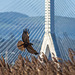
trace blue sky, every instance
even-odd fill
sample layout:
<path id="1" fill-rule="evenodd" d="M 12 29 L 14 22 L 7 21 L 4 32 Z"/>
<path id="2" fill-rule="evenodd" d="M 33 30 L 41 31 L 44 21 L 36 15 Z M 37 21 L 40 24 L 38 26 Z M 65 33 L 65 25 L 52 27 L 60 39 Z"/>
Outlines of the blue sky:
<path id="1" fill-rule="evenodd" d="M 8 12 L 13 11 L 14 12 L 18 12 L 29 15 L 30 16 L 44 16 L 45 12 L 44 13 L 45 5 L 45 0 L 0 0 L 0 12 Z M 75 19 L 75 0 L 55 0 L 55 15 L 61 16 L 74 17 Z"/>
<path id="2" fill-rule="evenodd" d="M 73 17 L 75 18 L 75 0 L 55 0 L 55 11 L 56 15 L 62 16 Z"/>
<path id="3" fill-rule="evenodd" d="M 18 12 L 29 15 L 30 16 L 35 16 L 44 15 L 44 0 L 0 0 L 0 12 L 7 12 L 11 11 Z"/>

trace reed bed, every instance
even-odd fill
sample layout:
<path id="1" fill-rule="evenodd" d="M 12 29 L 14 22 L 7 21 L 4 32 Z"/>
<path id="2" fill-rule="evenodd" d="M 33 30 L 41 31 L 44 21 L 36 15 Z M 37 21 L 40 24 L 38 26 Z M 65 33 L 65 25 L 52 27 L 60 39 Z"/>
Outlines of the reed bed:
<path id="1" fill-rule="evenodd" d="M 43 54 L 43 58 L 39 58 L 41 57 L 39 55 L 38 58 L 36 58 L 33 56 L 31 56 L 31 61 L 29 61 L 28 57 L 25 58 L 20 55 L 19 55 L 17 60 L 16 60 L 14 65 L 12 66 L 11 66 L 7 63 L 5 63 L 5 61 L 2 55 L 2 58 L 1 56 L 0 63 L 0 75 L 75 75 L 75 51 L 73 51 L 70 47 L 68 51 L 69 51 L 69 56 L 70 60 L 64 61 L 60 58 L 53 58 L 55 57 L 51 58 L 54 60 L 48 60 L 46 56 Z"/>

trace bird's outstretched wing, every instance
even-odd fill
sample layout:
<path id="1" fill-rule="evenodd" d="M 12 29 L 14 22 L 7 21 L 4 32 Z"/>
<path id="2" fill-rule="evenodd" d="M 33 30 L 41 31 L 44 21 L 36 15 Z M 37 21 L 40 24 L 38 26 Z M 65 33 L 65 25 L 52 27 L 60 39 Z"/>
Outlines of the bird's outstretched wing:
<path id="1" fill-rule="evenodd" d="M 29 52 L 36 55 L 39 54 L 36 50 L 35 51 L 31 45 L 28 45 L 26 48 L 28 51 Z"/>
<path id="2" fill-rule="evenodd" d="M 22 35 L 22 39 L 25 44 L 25 42 L 29 43 L 29 36 L 27 34 L 23 33 Z"/>
<path id="3" fill-rule="evenodd" d="M 18 49 L 22 51 L 25 50 L 24 43 L 25 42 L 19 41 L 18 40 L 17 47 Z"/>

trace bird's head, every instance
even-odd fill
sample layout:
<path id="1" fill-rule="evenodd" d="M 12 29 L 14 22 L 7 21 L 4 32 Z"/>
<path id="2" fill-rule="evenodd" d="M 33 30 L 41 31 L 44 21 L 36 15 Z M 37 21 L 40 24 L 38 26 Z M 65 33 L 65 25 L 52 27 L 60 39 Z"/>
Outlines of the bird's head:
<path id="1" fill-rule="evenodd" d="M 25 28 L 23 31 L 24 33 L 29 34 L 30 33 L 29 29 Z"/>

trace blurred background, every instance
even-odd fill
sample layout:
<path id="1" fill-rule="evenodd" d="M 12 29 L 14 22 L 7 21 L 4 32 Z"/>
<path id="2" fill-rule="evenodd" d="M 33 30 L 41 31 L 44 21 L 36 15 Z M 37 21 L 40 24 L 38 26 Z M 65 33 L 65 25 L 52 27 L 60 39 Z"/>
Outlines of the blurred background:
<path id="1" fill-rule="evenodd" d="M 41 46 L 42 44 L 43 38 L 45 31 L 44 32 L 45 26 L 45 0 L 0 0 L 0 58 L 2 54 L 6 61 L 6 62 L 14 64 L 14 63 L 20 53 L 23 57 L 29 56 L 27 57 L 31 60 L 30 58 L 31 54 L 26 50 L 27 51 L 23 52 L 19 50 L 18 51 L 17 45 L 17 43 L 20 39 L 21 41 L 23 29 L 28 28 L 30 31 L 30 36 L 29 34 L 30 38 L 29 37 L 31 43 L 32 42 L 34 44 L 33 47 L 38 52 L 40 53 Z M 67 60 L 69 59 L 68 54 L 68 48 L 71 48 L 75 50 L 75 0 L 54 0 L 54 16 L 55 32 L 56 38 L 59 49 L 61 56 L 61 57 L 63 60 Z"/>

